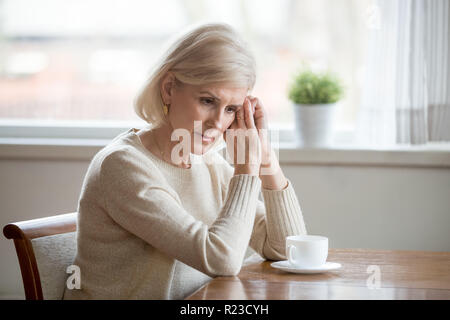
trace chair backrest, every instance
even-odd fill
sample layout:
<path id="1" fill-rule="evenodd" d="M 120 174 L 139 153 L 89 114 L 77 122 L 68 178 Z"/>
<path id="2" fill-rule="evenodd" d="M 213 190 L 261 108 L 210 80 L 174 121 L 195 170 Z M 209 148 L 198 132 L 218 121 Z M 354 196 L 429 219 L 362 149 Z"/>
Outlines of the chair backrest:
<path id="1" fill-rule="evenodd" d="M 72 263 L 76 253 L 76 230 L 77 212 L 43 218 L 7 224 L 2 230 L 6 238 L 13 239 L 17 254 L 22 276 L 26 300 L 61 299 L 63 295 L 65 284 L 65 279 L 67 278 L 66 269 Z"/>

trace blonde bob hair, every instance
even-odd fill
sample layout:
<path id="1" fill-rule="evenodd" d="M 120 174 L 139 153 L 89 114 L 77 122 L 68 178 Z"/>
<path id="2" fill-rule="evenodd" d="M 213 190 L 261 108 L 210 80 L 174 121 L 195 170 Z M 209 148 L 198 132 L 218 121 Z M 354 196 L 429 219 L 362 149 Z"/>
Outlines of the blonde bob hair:
<path id="1" fill-rule="evenodd" d="M 138 116 L 155 128 L 159 127 L 167 121 L 163 111 L 163 103 L 161 95 L 160 86 L 162 80 L 168 71 L 173 73 L 178 82 L 194 85 L 201 85 L 222 84 L 252 90 L 256 81 L 255 60 L 252 54 L 248 49 L 246 44 L 231 26 L 221 23 L 211 23 L 193 27 L 189 31 L 176 37 L 157 63 L 143 88 L 135 100 L 134 109 Z"/>

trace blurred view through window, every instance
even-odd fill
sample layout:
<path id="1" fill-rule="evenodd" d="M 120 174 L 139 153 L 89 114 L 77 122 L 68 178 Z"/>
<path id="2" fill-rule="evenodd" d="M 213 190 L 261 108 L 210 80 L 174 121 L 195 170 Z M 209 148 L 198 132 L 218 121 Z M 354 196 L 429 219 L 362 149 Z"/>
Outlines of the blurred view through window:
<path id="1" fill-rule="evenodd" d="M 250 44 L 257 60 L 258 72 L 254 95 L 259 97 L 268 111 L 271 125 L 293 126 L 293 109 L 287 97 L 287 88 L 293 74 L 305 62 L 315 69 L 331 69 L 343 79 L 346 86 L 346 95 L 338 111 L 338 128 L 354 126 L 358 106 L 365 45 L 368 29 L 366 25 L 367 11 L 371 1 L 367 0 L 166 0 L 0 0 L 0 119 L 74 120 L 78 121 L 139 120 L 133 110 L 133 100 L 144 82 L 165 41 L 188 25 L 200 22 L 227 22 L 236 28 Z"/>

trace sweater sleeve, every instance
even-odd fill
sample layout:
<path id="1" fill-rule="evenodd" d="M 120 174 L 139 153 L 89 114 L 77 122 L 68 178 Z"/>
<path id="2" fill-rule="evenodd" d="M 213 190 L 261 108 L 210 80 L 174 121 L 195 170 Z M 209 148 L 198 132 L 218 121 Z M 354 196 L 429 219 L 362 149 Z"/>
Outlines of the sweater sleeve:
<path id="1" fill-rule="evenodd" d="M 301 208 L 291 181 L 288 178 L 288 185 L 282 190 L 270 190 L 262 188 L 263 201 L 257 199 L 257 205 L 254 226 L 249 244 L 251 248 L 264 258 L 272 260 L 283 260 L 287 259 L 285 253 L 285 237 L 292 235 L 302 235 L 307 233 Z M 216 161 L 222 164 L 222 168 L 225 176 L 224 180 L 227 181 L 233 176 L 234 168 L 223 158 Z"/>
<path id="2" fill-rule="evenodd" d="M 236 275 L 240 270 L 246 249 L 249 243 L 255 217 L 257 200 L 261 185 L 261 181 L 258 176 L 242 175 L 235 176 L 230 180 L 228 194 L 215 222 L 210 226 L 196 219 L 184 209 L 171 191 L 164 187 L 165 183 L 158 183 L 158 178 L 150 173 L 151 168 L 145 167 L 131 157 L 126 150 L 120 150 L 108 155 L 102 162 L 99 176 L 102 189 L 105 209 L 113 220 L 125 229 L 145 241 L 158 250 L 210 276 L 227 275 Z"/>
<path id="3" fill-rule="evenodd" d="M 254 226 L 250 242 L 250 246 L 264 258 L 272 260 L 283 260 L 287 259 L 285 253 L 285 237 L 292 235 L 303 235 L 307 233 L 300 205 L 290 180 L 288 178 L 288 186 L 282 190 L 268 190 L 263 188 L 262 191 L 264 202 L 258 200 Z"/>

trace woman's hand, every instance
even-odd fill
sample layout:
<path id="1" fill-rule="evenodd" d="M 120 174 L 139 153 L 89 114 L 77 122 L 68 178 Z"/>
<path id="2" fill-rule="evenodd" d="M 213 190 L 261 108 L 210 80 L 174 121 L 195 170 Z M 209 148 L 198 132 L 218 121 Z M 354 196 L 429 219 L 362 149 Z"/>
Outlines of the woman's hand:
<path id="1" fill-rule="evenodd" d="M 235 170 L 235 174 L 248 174 L 258 176 L 259 174 L 261 162 L 261 145 L 254 117 L 254 108 L 249 98 L 246 97 L 243 104 L 243 107 L 238 109 L 236 113 L 235 119 L 232 124 L 224 133 L 223 137 L 227 144 L 227 150 L 230 155 L 231 151 Z M 261 125 L 261 118 L 258 118 L 258 125 Z"/>
<path id="2" fill-rule="evenodd" d="M 262 103 L 257 97 L 249 96 L 250 101 L 251 101 L 254 114 L 254 120 L 256 128 L 257 129 L 261 145 L 261 167 L 269 167 L 273 159 L 272 156 L 272 149 L 270 143 L 269 135 L 267 114 Z"/>
<path id="3" fill-rule="evenodd" d="M 227 130 L 224 134 L 224 139 L 227 143 L 227 151 L 234 150 L 235 175 L 245 173 L 252 175 L 259 175 L 262 182 L 262 188 L 270 190 L 282 190 L 287 187 L 288 182 L 281 169 L 277 158 L 271 147 L 269 137 L 267 115 L 263 106 L 259 99 L 251 96 L 245 98 L 243 108 L 238 110 L 235 120 L 230 127 L 232 136 L 228 136 Z M 239 150 L 238 142 L 243 139 L 237 139 L 238 143 L 235 143 L 235 134 L 239 133 L 238 128 L 248 133 L 245 136 L 245 155 L 249 154 L 250 158 L 254 157 L 254 162 L 250 162 L 246 159 L 245 163 L 239 162 L 237 151 L 242 152 L 242 144 Z M 249 143 L 250 139 L 256 139 L 251 141 L 258 146 L 257 153 L 249 147 Z M 252 132 L 249 136 L 248 132 Z"/>
<path id="4" fill-rule="evenodd" d="M 269 136 L 267 115 L 261 102 L 258 98 L 249 96 L 254 108 L 254 112 L 255 124 L 258 130 L 262 151 L 262 162 L 259 175 L 262 182 L 262 188 L 269 190 L 282 190 L 287 187 L 288 182 L 282 171 L 277 158 L 271 146 Z"/>

